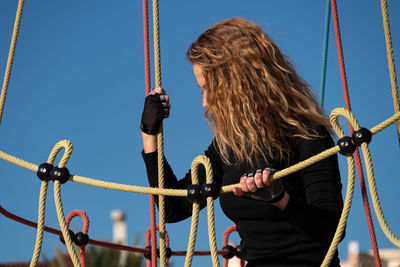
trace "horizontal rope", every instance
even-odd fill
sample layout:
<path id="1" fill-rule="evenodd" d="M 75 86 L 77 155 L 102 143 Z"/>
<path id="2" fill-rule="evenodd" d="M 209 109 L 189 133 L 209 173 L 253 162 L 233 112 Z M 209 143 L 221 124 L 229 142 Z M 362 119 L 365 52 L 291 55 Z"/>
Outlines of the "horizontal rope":
<path id="1" fill-rule="evenodd" d="M 159 195 L 187 197 L 187 190 L 183 189 L 163 189 L 151 187 L 143 187 L 110 182 L 95 179 L 76 175 L 71 175 L 69 179 L 71 181 L 112 190 L 116 190 L 137 193 Z M 272 180 L 276 180 L 291 174 L 309 166 L 319 161 L 329 157 L 339 152 L 339 147 L 335 146 L 309 158 L 309 159 L 303 161 L 277 172 L 273 175 Z M 16 157 L 0 151 L 0 158 L 27 169 L 37 172 L 38 165 L 25 161 Z M 374 127 L 370 129 L 371 133 L 374 135 L 383 130 L 400 119 L 400 112 L 398 112 Z M 231 192 L 233 187 L 240 187 L 239 183 L 230 185 L 221 187 L 221 193 L 227 193 Z"/>
<path id="2" fill-rule="evenodd" d="M 125 251 L 139 253 L 150 253 L 150 249 L 135 247 L 127 246 L 114 243 L 107 242 L 93 239 L 89 239 L 88 244 L 120 250 Z M 8 211 L 0 205 L 0 213 L 6 217 L 12 220 L 31 227 L 37 228 L 37 223 L 26 219 L 16 215 Z M 52 227 L 44 226 L 44 231 L 55 235 L 62 236 L 62 232 Z M 199 256 L 207 256 L 211 255 L 210 251 L 202 250 L 197 250 L 199 251 L 194 251 L 194 255 Z M 177 256 L 186 256 L 187 251 L 172 251 L 172 255 Z M 218 250 L 218 255 L 226 255 L 230 252 L 227 250 Z"/>

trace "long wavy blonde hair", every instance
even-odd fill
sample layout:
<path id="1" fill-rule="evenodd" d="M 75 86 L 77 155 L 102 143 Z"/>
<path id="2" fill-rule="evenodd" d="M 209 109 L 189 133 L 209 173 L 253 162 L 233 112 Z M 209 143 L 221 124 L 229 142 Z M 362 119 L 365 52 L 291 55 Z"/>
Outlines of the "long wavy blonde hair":
<path id="1" fill-rule="evenodd" d="M 228 164 L 247 162 L 254 166 L 259 163 L 260 155 L 265 161 L 269 158 L 281 160 L 286 159 L 290 152 L 289 142 L 295 137 L 299 137 L 307 139 L 318 138 L 316 131 L 310 127 L 310 123 L 321 125 L 330 130 L 329 120 L 323 115 L 306 82 L 298 75 L 290 62 L 258 25 L 240 18 L 231 18 L 214 25 L 201 34 L 195 42 L 188 49 L 187 56 L 192 64 L 197 64 L 201 67 L 206 84 L 203 89 L 207 91 L 207 105 L 205 109 L 205 115 L 214 132 L 216 142 L 219 147 L 222 158 Z M 234 157 L 229 156 L 233 152 Z"/>

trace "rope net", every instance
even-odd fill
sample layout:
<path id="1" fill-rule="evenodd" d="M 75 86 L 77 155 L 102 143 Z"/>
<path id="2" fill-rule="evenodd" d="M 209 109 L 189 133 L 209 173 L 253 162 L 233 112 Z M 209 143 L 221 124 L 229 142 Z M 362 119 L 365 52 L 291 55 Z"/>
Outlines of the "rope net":
<path id="1" fill-rule="evenodd" d="M 53 166 L 56 157 L 63 148 L 64 153 L 57 167 L 49 170 L 54 182 L 54 197 L 57 215 L 61 231 L 45 226 L 45 213 L 47 189 L 50 179 L 42 179 L 39 201 L 38 222 L 32 222 L 12 214 L 0 206 L 0 213 L 9 218 L 30 226 L 37 228 L 35 247 L 30 266 L 35 266 L 39 258 L 43 241 L 43 233 L 46 231 L 63 237 L 74 266 L 85 266 L 84 251 L 85 244 L 90 244 L 146 254 L 151 254 L 151 266 L 157 266 L 156 244 L 155 231 L 159 230 L 160 254 L 160 266 L 168 266 L 168 260 L 167 249 L 170 245 L 165 227 L 165 219 L 164 196 L 188 197 L 188 190 L 164 189 L 163 135 L 162 128 L 157 136 L 158 158 L 159 188 L 145 187 L 116 183 L 70 174 L 65 168 L 72 154 L 73 146 L 68 140 L 63 140 L 55 144 L 46 162 L 47 166 Z M 68 227 L 70 220 L 76 216 L 81 216 L 85 221 L 84 228 L 82 234 L 87 235 L 89 224 L 87 215 L 80 211 L 74 211 L 65 219 L 61 196 L 61 185 L 68 181 L 75 182 L 108 189 L 154 195 L 159 195 L 159 225 L 155 225 L 155 216 L 152 217 L 151 224 L 146 240 L 152 249 L 136 248 L 89 239 L 83 244 L 76 243 L 81 247 L 79 258 L 73 245 L 78 241 L 69 232 Z M 193 206 L 193 212 L 189 239 L 187 251 L 171 251 L 171 255 L 181 256 L 186 255 L 185 267 L 191 266 L 193 255 L 211 255 L 213 266 L 219 266 L 218 254 L 226 256 L 231 252 L 225 249 L 217 251 L 214 215 L 214 197 L 208 196 L 207 202 L 210 251 L 194 251 L 196 239 L 199 213 L 199 204 L 195 202 Z M 336 231 L 329 249 L 321 266 L 328 266 L 343 235 L 353 198 L 355 174 L 355 161 L 353 155 L 348 155 L 347 159 L 348 167 L 348 179 L 346 195 L 344 206 Z M 400 240 L 391 231 L 384 216 L 377 191 L 370 151 L 367 142 L 362 142 L 361 148 L 366 168 L 369 187 L 375 213 L 377 217 L 381 228 L 389 240 L 395 245 L 400 247 Z M 24 1 L 20 0 L 18 7 L 2 91 L 0 99 L 0 122 L 2 115 L 15 49 Z M 340 152 L 340 147 L 337 145 L 292 166 L 276 172 L 271 179 L 273 181 L 284 177 Z M 161 87 L 160 36 L 158 13 L 158 0 L 153 0 L 153 19 L 156 87 Z M 338 122 L 338 117 L 343 116 L 348 120 L 351 130 L 358 131 L 360 126 L 350 110 L 350 104 L 349 100 L 345 102 L 347 109 L 339 108 L 334 109 L 330 115 L 331 123 L 337 135 L 341 138 L 345 135 Z M 206 183 L 212 183 L 212 169 L 209 159 L 204 156 L 197 156 L 192 163 L 193 183 L 198 183 L 197 174 L 198 166 L 203 165 L 206 170 Z M 39 174 L 43 165 L 37 165 L 0 151 L 0 158 L 4 160 L 35 172 Z M 395 103 L 395 114 L 369 130 L 374 135 L 400 120 L 400 112 Z M 338 21 L 334 26 L 337 33 L 337 43 L 343 86 L 347 91 L 347 82 L 341 45 Z M 150 72 L 148 50 L 148 30 L 145 29 L 144 37 L 147 42 L 145 46 L 146 76 L 146 95 L 150 87 Z M 391 42 L 386 1 L 382 1 L 384 24 L 387 43 Z M 393 56 L 389 55 L 392 50 L 391 45 L 388 45 L 388 54 L 391 77 L 395 74 Z M 231 192 L 233 187 L 240 187 L 240 183 L 220 187 L 220 194 Z M 331 0 L 333 16 L 337 21 L 336 1 Z M 143 0 L 143 12 L 147 14 L 147 1 Z M 148 17 L 144 14 L 144 28 L 148 28 Z M 356 160 L 362 160 L 356 150 Z M 396 93 L 393 93 L 394 103 L 399 101 L 395 99 Z M 396 89 L 395 83 L 392 77 L 392 86 Z M 224 246 L 228 238 L 224 235 Z M 347 92 L 344 96 L 349 99 Z M 229 228 L 230 233 L 235 229 Z"/>

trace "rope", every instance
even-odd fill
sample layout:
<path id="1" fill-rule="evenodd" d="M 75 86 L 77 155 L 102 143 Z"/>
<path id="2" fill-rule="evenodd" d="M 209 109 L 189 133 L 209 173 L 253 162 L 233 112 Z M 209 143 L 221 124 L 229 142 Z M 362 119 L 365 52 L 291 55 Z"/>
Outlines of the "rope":
<path id="1" fill-rule="evenodd" d="M 324 105 L 325 92 L 326 72 L 327 61 L 328 47 L 329 36 L 330 22 L 330 0 L 326 0 L 325 24 L 324 37 L 323 48 L 322 63 L 321 74 L 320 95 L 319 104 L 321 109 L 323 109 Z"/>
<path id="2" fill-rule="evenodd" d="M 344 204 L 342 211 L 335 234 L 325 257 L 321 265 L 321 266 L 325 267 L 329 266 L 330 263 L 337 250 L 337 247 L 341 240 L 346 227 L 347 220 L 350 210 L 352 202 L 354 190 L 355 174 L 355 169 L 354 160 L 353 156 L 347 157 L 348 169 L 348 178 L 346 196 Z M 336 133 L 340 138 L 344 136 L 344 134 L 338 122 L 338 115 L 342 115 L 341 109 L 336 111 L 335 113 L 335 109 L 331 114 L 331 123 Z"/>
<path id="3" fill-rule="evenodd" d="M 400 111 L 400 103 L 398 89 L 397 78 L 393 51 L 391 33 L 389 19 L 388 8 L 386 0 L 381 0 L 381 4 L 383 24 L 384 28 L 386 45 L 388 64 L 389 71 L 390 75 L 392 91 L 392 95 L 395 113 L 396 112 Z M 400 146 L 400 121 L 397 124 L 397 129 L 399 144 Z"/>
<path id="4" fill-rule="evenodd" d="M 162 87 L 161 76 L 161 67 L 160 44 L 159 14 L 159 9 L 158 0 L 153 0 L 153 21 L 154 43 L 154 55 L 155 73 L 156 87 Z M 160 249 L 160 267 L 166 267 L 166 258 L 165 229 L 165 209 L 164 196 L 159 195 L 159 227 Z M 158 160 L 158 182 L 159 188 L 164 188 L 164 157 L 163 134 L 163 127 L 161 124 L 159 132 L 157 136 Z"/>
<path id="5" fill-rule="evenodd" d="M 187 253 L 184 266 L 186 267 L 190 267 L 192 263 L 193 256 L 195 245 L 198 226 L 199 213 L 200 209 L 200 203 L 196 202 L 194 202 L 192 208 L 192 216 L 191 223 L 190 232 L 187 250 Z M 197 156 L 192 162 L 191 168 L 192 178 L 192 184 L 199 184 L 198 175 L 198 167 L 203 163 L 202 160 L 201 156 Z M 207 172 L 206 173 L 208 176 Z"/>
<path id="6" fill-rule="evenodd" d="M 45 219 L 45 215 L 46 197 L 48 186 L 48 182 L 43 181 L 41 184 L 39 203 L 38 219 L 37 232 L 36 239 L 34 253 L 31 260 L 30 267 L 32 267 L 36 266 L 40 256 L 42 246 L 44 227 Z"/>
<path id="7" fill-rule="evenodd" d="M 56 208 L 58 218 L 61 230 L 70 256 L 73 263 L 74 267 L 80 267 L 81 265 L 74 249 L 72 240 L 71 240 L 65 218 L 62 205 L 60 187 L 60 182 L 58 181 L 54 181 L 54 197 Z"/>
<path id="8" fill-rule="evenodd" d="M 63 210 L 61 198 L 60 186 L 60 182 L 56 180 L 54 183 L 54 199 L 58 218 L 65 242 L 72 261 L 75 267 L 81 266 L 79 260 L 73 247 L 73 245 L 68 229 Z M 73 147 L 71 143 L 67 140 L 62 140 L 56 144 L 50 154 L 48 159 L 48 163 L 53 164 L 56 157 L 62 148 L 66 148 L 63 155 L 58 166 L 61 168 L 65 167 L 72 153 Z"/>
<path id="9" fill-rule="evenodd" d="M 393 234 L 388 226 L 381 207 L 377 191 L 372 161 L 368 145 L 364 142 L 361 146 L 365 163 L 366 165 L 367 174 L 371 196 L 373 204 L 378 220 L 383 231 L 389 240 L 396 246 L 400 247 L 400 240 Z M 393 116 L 377 126 L 370 130 L 373 135 L 387 127 L 388 123 L 396 119 L 400 119 L 400 111 Z M 345 111 L 346 113 L 346 117 L 353 126 L 357 129 L 359 129 L 359 125 L 353 115 L 349 111 Z"/>
<path id="10" fill-rule="evenodd" d="M 371 240 L 375 262 L 377 267 L 381 266 L 381 259 L 380 261 L 379 251 L 372 219 L 366 187 L 360 155 L 358 148 L 356 148 L 354 155 L 355 157 L 361 192 L 366 218 Z M 336 3 L 336 0 L 331 0 L 332 8 L 332 14 L 334 22 L 335 35 L 338 58 L 342 83 L 343 93 L 345 104 L 347 110 L 351 111 L 351 107 L 348 89 L 347 82 L 343 53 L 338 15 Z M 349 121 L 350 137 L 353 132 L 353 128 Z"/>
<path id="11" fill-rule="evenodd" d="M 213 265 L 215 267 L 220 267 L 219 262 L 217 254 L 216 235 L 215 232 L 214 209 L 214 202 L 213 197 L 208 197 L 207 200 L 207 210 L 208 220 L 209 238 L 210 248 Z M 213 181 L 213 172 L 210 160 L 205 156 L 200 156 L 197 160 L 201 161 L 204 166 L 206 170 L 206 182 L 210 185 Z"/>
<path id="12" fill-rule="evenodd" d="M 120 250 L 125 251 L 137 253 L 149 253 L 150 251 L 149 249 L 134 247 L 127 246 L 113 243 L 107 242 L 91 239 L 90 238 L 88 244 Z M 0 213 L 6 217 L 12 220 L 31 227 L 36 228 L 38 224 L 32 221 L 23 218 L 11 213 L 4 209 L 0 204 Z M 56 229 L 44 225 L 44 231 L 55 235 L 62 236 L 62 232 Z M 210 251 L 195 251 L 194 254 L 196 256 L 204 256 L 211 255 Z M 185 256 L 187 252 L 185 251 L 172 251 L 172 255 L 177 256 Z M 218 255 L 224 255 L 228 254 L 228 250 L 218 250 Z"/>
<path id="13" fill-rule="evenodd" d="M 68 228 L 69 228 L 70 222 L 73 218 L 78 216 L 81 217 L 84 223 L 82 231 L 82 233 L 87 235 L 88 233 L 89 223 L 89 219 L 87 215 L 84 211 L 80 210 L 74 210 L 70 212 L 66 219 L 67 227 Z M 80 261 L 83 267 L 87 266 L 86 265 L 85 256 L 85 250 L 86 244 L 81 246 L 80 247 Z"/>
<path id="14" fill-rule="evenodd" d="M 148 0 L 143 0 L 142 4 L 143 8 L 143 22 L 144 44 L 144 55 L 145 77 L 145 91 L 146 97 L 150 93 L 151 87 L 150 59 L 149 40 L 149 35 L 148 12 Z M 156 222 L 156 216 L 154 196 L 149 194 L 150 215 L 151 235 L 152 240 L 151 241 L 151 259 L 152 267 L 157 267 L 157 245 Z"/>
<path id="15" fill-rule="evenodd" d="M 0 97 L 0 124 L 1 122 L 7 93 L 8 89 L 10 76 L 11 74 L 14 57 L 18 36 L 20 25 L 24 4 L 24 0 L 19 0 L 16 16 L 14 26 L 11 42 L 7 62 L 6 69 L 3 82 L 2 89 Z"/>
<path id="16" fill-rule="evenodd" d="M 146 247 L 151 246 L 152 239 L 151 234 L 152 236 L 151 229 L 153 227 L 150 227 L 146 232 Z M 166 243 L 166 247 L 169 248 L 170 246 L 168 233 L 167 231 L 165 237 Z M 152 262 L 152 260 L 147 260 L 147 266 L 150 267 L 150 265 Z M 156 232 L 157 231 L 159 231 L 159 227 L 157 224 L 155 227 Z M 166 263 L 168 267 L 169 265 L 169 259 L 167 257 Z M 156 255 L 157 257 L 157 254 Z"/>

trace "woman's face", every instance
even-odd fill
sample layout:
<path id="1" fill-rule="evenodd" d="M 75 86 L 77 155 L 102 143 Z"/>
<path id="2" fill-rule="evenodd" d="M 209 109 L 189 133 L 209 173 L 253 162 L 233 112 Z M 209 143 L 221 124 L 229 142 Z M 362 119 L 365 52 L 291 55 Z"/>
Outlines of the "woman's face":
<path id="1" fill-rule="evenodd" d="M 193 67 L 193 71 L 197 81 L 198 85 L 200 88 L 202 92 L 203 97 L 202 104 L 203 108 L 206 108 L 207 104 L 207 96 L 206 83 L 204 78 L 202 69 L 201 68 L 198 64 L 194 64 Z"/>

